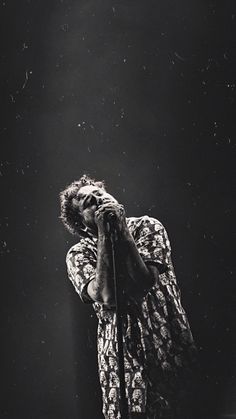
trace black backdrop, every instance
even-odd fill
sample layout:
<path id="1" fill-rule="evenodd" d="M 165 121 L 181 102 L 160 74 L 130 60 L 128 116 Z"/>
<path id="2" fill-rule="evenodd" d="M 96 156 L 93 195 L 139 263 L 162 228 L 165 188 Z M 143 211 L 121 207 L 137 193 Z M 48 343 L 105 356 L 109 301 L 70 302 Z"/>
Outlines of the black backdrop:
<path id="1" fill-rule="evenodd" d="M 76 239 L 64 230 L 59 219 L 58 193 L 62 188 L 85 172 L 99 179 L 105 179 L 109 190 L 125 205 L 127 215 L 151 215 L 161 220 L 167 229 L 172 243 L 174 262 L 183 300 L 199 350 L 203 379 L 199 391 L 201 403 L 206 408 L 202 418 L 236 417 L 235 349 L 233 268 L 234 258 L 232 235 L 233 223 L 233 159 L 235 132 L 234 122 L 236 77 L 236 39 L 234 31 L 236 20 L 235 3 L 197 0 L 122 1 L 96 0 L 6 1 L 1 2 L 1 94 L 2 104 L 0 176 L 1 186 L 1 232 L 0 245 L 1 267 L 2 347 L 4 351 L 2 362 L 1 418 L 20 419 L 102 419 L 96 361 L 96 320 L 91 307 L 81 303 L 66 276 L 65 254 Z"/>

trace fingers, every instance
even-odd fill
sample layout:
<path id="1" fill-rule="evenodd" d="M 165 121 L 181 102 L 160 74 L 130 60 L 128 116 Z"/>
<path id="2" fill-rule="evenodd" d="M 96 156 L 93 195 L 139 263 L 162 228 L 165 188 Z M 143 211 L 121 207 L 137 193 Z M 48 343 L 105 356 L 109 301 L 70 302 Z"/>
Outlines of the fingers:
<path id="1" fill-rule="evenodd" d="M 97 225 L 98 229 L 101 233 L 105 234 L 110 232 L 110 226 L 109 221 L 111 221 L 109 218 L 109 213 L 114 215 L 112 219 L 113 226 L 115 226 L 116 230 L 121 232 L 123 228 L 124 229 L 126 222 L 124 206 L 120 204 L 116 203 L 109 202 L 101 205 L 100 205 L 95 213 L 95 222 Z"/>
<path id="2" fill-rule="evenodd" d="M 113 202 L 105 202 L 107 203 L 102 203 L 104 204 L 99 205 L 99 209 L 102 208 L 110 208 L 108 207 L 116 208 L 123 207 L 121 204 Z"/>
<path id="3" fill-rule="evenodd" d="M 123 205 L 118 204 L 114 203 L 107 203 L 100 206 L 95 213 L 95 221 L 97 225 L 104 229 L 106 229 L 107 219 L 107 217 L 109 213 L 113 213 L 115 216 L 115 221 L 117 225 L 121 223 L 125 222 L 125 213 Z"/>
<path id="4" fill-rule="evenodd" d="M 124 214 L 124 209 L 123 205 L 110 203 L 106 203 L 99 206 L 95 214 L 97 216 L 101 215 L 100 214 L 112 211 L 117 214 L 120 215 Z"/>

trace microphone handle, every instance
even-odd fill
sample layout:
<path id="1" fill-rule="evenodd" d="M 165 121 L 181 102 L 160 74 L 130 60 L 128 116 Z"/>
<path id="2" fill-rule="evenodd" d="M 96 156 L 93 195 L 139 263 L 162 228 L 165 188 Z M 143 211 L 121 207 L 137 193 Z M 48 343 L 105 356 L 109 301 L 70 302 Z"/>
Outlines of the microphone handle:
<path id="1" fill-rule="evenodd" d="M 111 212 L 107 214 L 107 219 L 108 229 L 109 233 L 111 233 L 115 231 L 116 231 L 115 221 L 117 220 L 117 217 L 115 213 Z"/>
<path id="2" fill-rule="evenodd" d="M 114 222 L 116 219 L 117 218 L 115 213 L 111 212 L 107 214 L 107 218 L 108 222 Z"/>

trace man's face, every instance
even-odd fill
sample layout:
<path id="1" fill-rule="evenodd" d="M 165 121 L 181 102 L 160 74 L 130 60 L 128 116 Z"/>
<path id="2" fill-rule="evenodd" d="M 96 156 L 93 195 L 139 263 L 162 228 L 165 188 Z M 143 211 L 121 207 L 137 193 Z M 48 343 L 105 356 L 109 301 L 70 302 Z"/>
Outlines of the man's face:
<path id="1" fill-rule="evenodd" d="M 75 206 L 77 206 L 80 213 L 82 217 L 84 224 L 92 230 L 92 231 L 97 232 L 97 227 L 94 218 L 95 213 L 99 206 L 106 203 L 118 203 L 118 201 L 111 195 L 104 190 L 104 189 L 97 186 L 87 185 L 80 188 L 76 199 L 74 198 L 73 202 Z"/>
<path id="2" fill-rule="evenodd" d="M 111 388 L 110 392 L 109 393 L 109 398 L 112 399 L 116 399 L 116 394 L 117 396 L 116 391 L 116 389 L 115 388 Z"/>
<path id="3" fill-rule="evenodd" d="M 141 390 L 137 389 L 135 389 L 133 393 L 133 398 L 132 396 L 133 400 L 138 400 L 142 398 L 142 394 Z"/>
<path id="4" fill-rule="evenodd" d="M 135 375 L 135 380 L 137 384 L 141 384 L 142 382 L 142 378 L 141 373 L 137 372 Z"/>
<path id="5" fill-rule="evenodd" d="M 110 357 L 109 360 L 109 364 L 112 368 L 113 367 L 116 365 L 116 362 L 114 358 L 112 357 Z"/>

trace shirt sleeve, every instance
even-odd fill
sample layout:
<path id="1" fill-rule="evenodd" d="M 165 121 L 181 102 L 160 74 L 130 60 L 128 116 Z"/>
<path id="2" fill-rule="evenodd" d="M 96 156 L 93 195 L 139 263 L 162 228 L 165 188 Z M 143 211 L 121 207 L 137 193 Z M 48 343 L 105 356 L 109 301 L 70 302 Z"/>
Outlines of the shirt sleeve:
<path id="1" fill-rule="evenodd" d="M 169 262 L 170 260 L 171 248 L 168 236 L 166 231 L 163 225 L 159 221 L 153 218 L 146 216 L 142 218 L 142 222 L 138 230 L 137 235 L 135 242 L 139 252 L 145 262 L 155 264 L 158 268 L 160 274 L 165 273 L 168 269 Z"/>
<path id="2" fill-rule="evenodd" d="M 70 249 L 67 255 L 66 260 L 68 275 L 76 291 L 79 295 L 83 303 L 95 303 L 88 294 L 87 289 L 88 284 L 91 280 L 95 278 L 96 267 L 96 263 L 92 254 L 88 247 L 84 244 L 79 243 L 71 249 Z"/>

